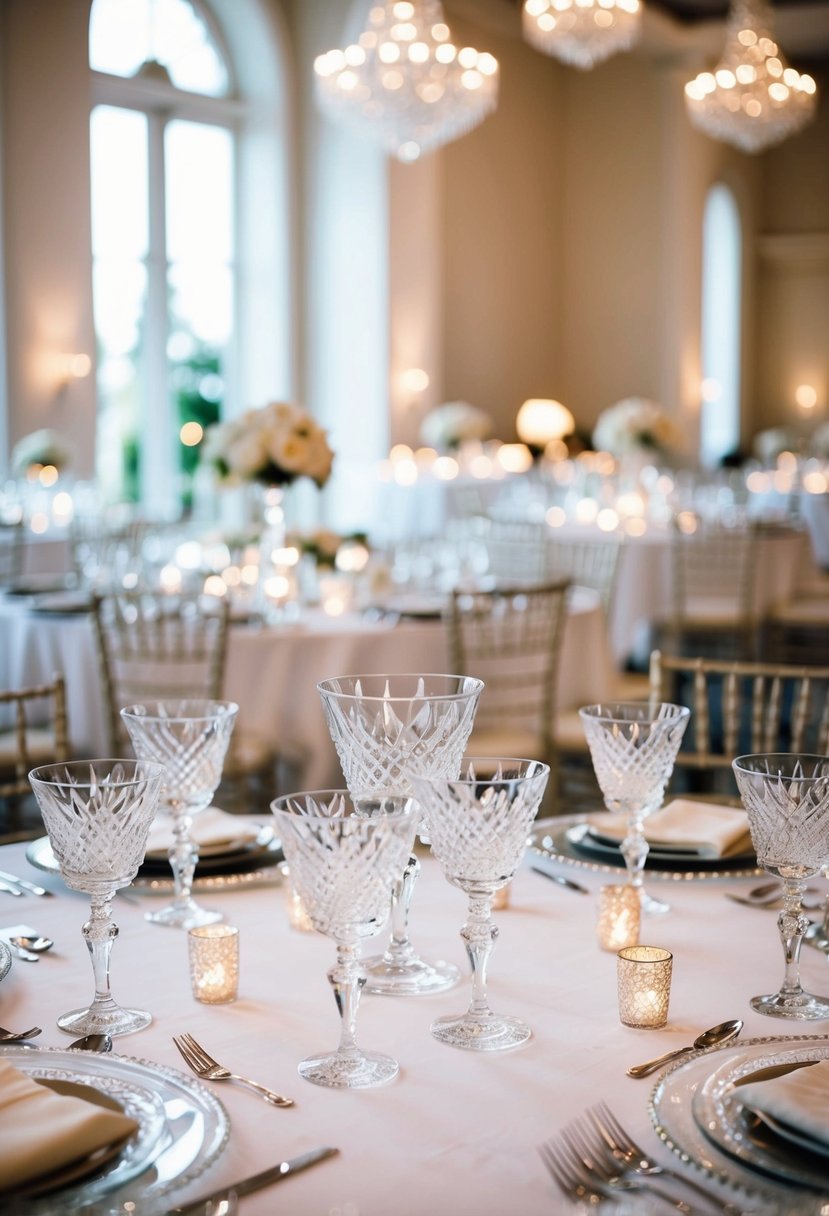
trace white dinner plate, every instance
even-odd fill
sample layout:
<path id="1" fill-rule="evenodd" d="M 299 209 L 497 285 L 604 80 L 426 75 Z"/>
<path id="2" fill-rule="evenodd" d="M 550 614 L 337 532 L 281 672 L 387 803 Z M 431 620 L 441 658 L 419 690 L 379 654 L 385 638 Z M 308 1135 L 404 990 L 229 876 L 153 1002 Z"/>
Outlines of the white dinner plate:
<path id="1" fill-rule="evenodd" d="M 100 1054 L 49 1048 L 32 1049 L 10 1046 L 0 1047 L 3 1057 L 29 1076 L 90 1086 L 113 1098 L 139 1125 L 138 1131 L 125 1145 L 122 1153 L 104 1165 L 101 1172 L 65 1189 L 13 1205 L 15 1216 L 53 1216 L 56 1211 L 84 1210 L 106 1196 L 109 1203 L 119 1193 L 136 1205 L 136 1212 L 162 1212 L 165 1195 L 192 1182 L 214 1162 L 226 1145 L 231 1124 L 223 1106 L 200 1081 L 159 1064 L 114 1054 Z"/>
<path id="2" fill-rule="evenodd" d="M 738 1209 L 760 1213 L 764 1216 L 779 1216 L 784 1212 L 789 1216 L 820 1216 L 823 1202 L 813 1189 L 792 1187 L 791 1182 L 763 1172 L 757 1167 L 720 1147 L 698 1123 L 694 1109 L 699 1092 L 717 1070 L 732 1061 L 750 1059 L 754 1070 L 777 1057 L 780 1052 L 828 1048 L 825 1036 L 798 1036 L 751 1039 L 687 1056 L 666 1070 L 652 1090 L 649 1105 L 650 1118 L 660 1139 L 685 1163 L 735 1191 L 734 1202 Z"/>

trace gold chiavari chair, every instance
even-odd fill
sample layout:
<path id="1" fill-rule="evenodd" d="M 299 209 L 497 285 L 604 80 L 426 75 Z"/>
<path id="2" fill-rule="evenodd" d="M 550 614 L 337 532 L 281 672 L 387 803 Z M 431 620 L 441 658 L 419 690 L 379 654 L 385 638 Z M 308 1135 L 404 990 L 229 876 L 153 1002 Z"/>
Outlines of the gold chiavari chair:
<path id="1" fill-rule="evenodd" d="M 12 523 L 0 523 L 0 588 L 9 586 L 23 573 L 25 532 L 23 521 Z"/>
<path id="2" fill-rule="evenodd" d="M 70 752 L 67 719 L 64 676 L 55 675 L 49 683 L 0 692 L 0 816 L 5 819 L 7 831 L 0 839 L 7 839 L 20 834 L 22 807 L 31 790 L 28 774 L 32 768 L 39 765 L 67 760 Z M 38 832 L 42 828 L 38 817 Z"/>

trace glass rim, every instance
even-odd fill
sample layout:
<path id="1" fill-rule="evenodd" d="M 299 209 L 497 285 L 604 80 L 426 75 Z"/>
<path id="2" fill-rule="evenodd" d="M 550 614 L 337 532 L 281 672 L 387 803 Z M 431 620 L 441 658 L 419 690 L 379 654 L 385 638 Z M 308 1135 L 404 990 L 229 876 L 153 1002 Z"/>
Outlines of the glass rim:
<path id="1" fill-rule="evenodd" d="M 460 784 L 467 785 L 485 783 L 492 785 L 504 784 L 523 779 L 534 779 L 550 773 L 550 765 L 543 761 L 528 757 L 469 755 L 462 758 L 462 771 L 458 777 L 450 777 L 430 776 L 426 774 L 412 774 L 409 779 L 414 783 L 421 782 L 437 785 Z M 516 777 L 504 776 L 500 777 L 483 774 L 479 776 L 470 776 L 463 772 L 463 768 L 476 762 L 493 765 L 535 766 L 535 771 Z"/>
<path id="2" fill-rule="evenodd" d="M 825 780 L 829 775 L 829 755 L 816 753 L 775 751 L 771 752 L 747 753 L 735 757 L 732 761 L 732 768 L 747 775 L 768 776 L 782 776 L 780 772 L 774 773 L 768 770 L 764 771 L 757 767 L 749 767 L 749 761 L 764 762 L 768 763 L 776 760 L 786 760 L 791 767 L 798 763 L 805 761 L 821 762 L 827 765 L 827 773 L 809 776 L 805 774 L 795 778 L 793 774 L 788 774 L 792 779 L 807 781 Z"/>
<path id="3" fill-rule="evenodd" d="M 207 698 L 186 698 L 157 699 L 134 703 L 122 708 L 119 713 L 123 720 L 129 718 L 145 721 L 149 720 L 175 722 L 207 722 L 217 717 L 238 714 L 239 704 L 232 701 Z M 182 703 L 199 704 L 206 707 L 213 706 L 214 711 L 191 714 L 165 714 L 138 711 L 169 704 L 181 705 Z"/>
<path id="4" fill-rule="evenodd" d="M 123 758 L 96 757 L 89 759 L 58 762 L 37 766 L 28 772 L 29 781 L 45 785 L 63 786 L 70 785 L 74 788 L 98 788 L 103 779 L 79 781 L 69 780 L 65 775 L 69 769 L 88 774 L 91 765 L 115 766 L 120 765 L 132 766 L 135 776 L 117 781 L 107 781 L 107 788 L 111 789 L 131 786 L 140 781 L 158 777 L 165 779 L 167 775 L 167 767 L 156 761 L 129 757 Z"/>
<path id="5" fill-rule="evenodd" d="M 578 707 L 580 716 L 603 722 L 632 722 L 638 720 L 633 717 L 626 717 L 614 711 L 625 709 L 647 709 L 650 715 L 646 721 L 655 723 L 676 720 L 682 717 L 689 717 L 691 713 L 690 707 L 669 701 L 660 701 L 652 703 L 647 699 L 598 702 Z M 661 707 L 668 707 L 679 711 L 669 717 L 660 718 L 656 715 Z"/>
<path id="6" fill-rule="evenodd" d="M 420 804 L 414 796 L 386 790 L 367 790 L 353 794 L 346 787 L 338 788 L 300 790 L 292 793 L 280 795 L 272 800 L 269 805 L 272 814 L 289 816 L 313 823 L 332 823 L 349 821 L 355 817 L 364 822 L 400 821 L 418 817 L 421 810 Z M 319 814 L 305 814 L 300 807 L 293 808 L 287 805 L 290 801 L 310 798 L 319 803 L 336 798 L 346 799 L 351 805 L 349 812 L 344 816 L 333 817 Z M 405 809 L 393 811 L 376 818 L 356 815 L 353 810 L 356 798 L 374 799 L 393 798 L 410 803 Z"/>
<path id="7" fill-rule="evenodd" d="M 425 699 L 437 701 L 450 701 L 466 699 L 474 693 L 483 691 L 485 684 L 479 677 L 449 673 L 425 672 L 384 672 L 376 673 L 366 672 L 326 678 L 317 682 L 316 687 L 320 695 L 345 700 L 352 700 L 386 702 L 408 702 Z M 340 681 L 370 681 L 384 680 L 389 681 L 406 679 L 415 680 L 437 680 L 463 682 L 468 682 L 470 687 L 453 692 L 394 694 L 355 692 L 337 689 L 331 686 Z"/>
<path id="8" fill-rule="evenodd" d="M 623 947 L 617 951 L 617 957 L 623 961 L 646 966 L 664 964 L 673 960 L 673 953 L 667 948 L 638 944 L 633 946 Z M 646 956 L 636 954 L 644 951 L 648 952 Z"/>

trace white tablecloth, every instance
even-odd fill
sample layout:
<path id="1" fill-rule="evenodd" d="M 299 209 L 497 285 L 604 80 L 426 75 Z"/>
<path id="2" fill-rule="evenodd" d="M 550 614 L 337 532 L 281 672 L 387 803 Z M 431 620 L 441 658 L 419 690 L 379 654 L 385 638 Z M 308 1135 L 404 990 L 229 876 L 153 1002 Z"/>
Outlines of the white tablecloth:
<path id="1" fill-rule="evenodd" d="M 340 1147 L 339 1157 L 239 1203 L 242 1216 L 331 1216 L 543 1216 L 571 1210 L 544 1171 L 535 1147 L 592 1103 L 604 1098 L 636 1137 L 662 1162 L 685 1168 L 653 1134 L 646 1109 L 653 1080 L 628 1079 L 625 1067 L 691 1041 L 704 1028 L 732 1016 L 745 1019 L 743 1037 L 825 1030 L 826 1024 L 799 1025 L 761 1017 L 748 1006 L 751 995 L 778 987 L 784 965 L 773 913 L 733 905 L 723 892 L 751 886 L 749 879 L 670 883 L 650 881 L 671 902 L 671 912 L 648 920 L 642 940 L 674 951 L 674 973 L 668 1025 L 658 1032 L 624 1028 L 617 1014 L 615 957 L 598 949 L 594 935 L 597 888 L 606 876 L 569 870 L 592 888 L 590 897 L 572 893 L 526 868 L 514 880 L 510 909 L 495 916 L 501 932 L 489 967 L 491 1007 L 524 1018 L 534 1031 L 530 1042 L 518 1051 L 480 1055 L 439 1045 L 428 1033 L 433 1018 L 464 1010 L 471 994 L 468 979 L 446 994 L 427 998 L 363 997 L 357 1022 L 361 1046 L 390 1053 L 402 1064 L 400 1076 L 386 1088 L 359 1092 L 328 1091 L 300 1080 L 295 1067 L 306 1054 L 335 1048 L 340 1027 L 326 972 L 335 959 L 331 940 L 288 929 L 283 891 L 276 887 L 201 896 L 241 930 L 240 993 L 236 1004 L 208 1007 L 195 1002 L 189 988 L 186 934 L 146 923 L 142 912 L 157 905 L 158 895 L 115 897 L 114 910 L 121 932 L 112 952 L 113 993 L 121 1003 L 151 1009 L 155 1022 L 144 1032 L 115 1041 L 117 1052 L 183 1069 L 171 1036 L 188 1030 L 223 1063 L 297 1099 L 293 1109 L 271 1109 L 246 1089 L 226 1082 L 211 1087 L 231 1115 L 229 1146 L 209 1174 L 187 1189 L 190 1197 L 323 1143 Z M 57 898 L 0 896 L 0 926 L 24 921 L 57 940 L 54 950 L 35 965 L 16 961 L 0 986 L 0 1025 L 44 1027 L 39 1046 L 65 1046 L 68 1040 L 55 1026 L 57 1015 L 92 998 L 91 965 L 79 930 L 88 910 L 86 899 L 27 865 L 22 844 L 0 848 L 0 867 L 46 882 Z M 469 974 L 458 930 L 465 916 L 465 896 L 445 881 L 435 860 L 425 857 L 411 917 L 412 939 L 425 957 L 451 959 Z M 814 991 L 829 990 L 826 957 L 806 948 L 802 962 L 803 982 Z"/>
<path id="2" fill-rule="evenodd" d="M 341 770 L 325 722 L 315 683 L 329 677 L 367 672 L 447 671 L 446 628 L 440 620 L 402 621 L 394 626 L 356 618 L 334 620 L 316 612 L 308 616 L 307 625 L 270 628 L 235 625 L 230 630 L 224 695 L 240 705 L 237 729 L 268 739 L 291 763 L 303 788 L 329 788 L 342 784 Z M 107 754 L 107 736 L 91 622 L 87 616 L 28 612 L 21 598 L 0 601 L 0 687 L 17 688 L 49 678 L 56 671 L 66 676 L 69 731 L 74 752 L 89 756 Z M 606 622 L 596 594 L 578 587 L 573 592 L 565 628 L 558 683 L 560 706 L 569 707 L 607 698 L 613 673 L 606 637 Z"/>

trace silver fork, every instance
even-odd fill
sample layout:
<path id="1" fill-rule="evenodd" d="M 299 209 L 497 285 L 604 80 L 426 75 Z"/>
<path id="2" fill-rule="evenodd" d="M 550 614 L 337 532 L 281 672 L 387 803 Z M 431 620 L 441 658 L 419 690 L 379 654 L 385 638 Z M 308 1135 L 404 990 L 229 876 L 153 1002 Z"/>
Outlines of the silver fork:
<path id="1" fill-rule="evenodd" d="M 680 1183 L 703 1198 L 707 1204 L 727 1216 L 740 1216 L 742 1209 L 738 1206 L 722 1200 L 693 1178 L 661 1165 L 652 1159 L 625 1130 L 606 1103 L 602 1102 L 588 1110 L 588 1115 L 607 1150 L 623 1170 L 647 1177 L 659 1175 Z"/>
<path id="2" fill-rule="evenodd" d="M 564 1157 L 560 1143 L 550 1140 L 538 1145 L 538 1151 L 550 1175 L 564 1195 L 573 1202 L 598 1208 L 609 1196 L 607 1190 L 599 1189 L 595 1183 L 588 1183 L 586 1175 L 571 1158 L 569 1154 Z"/>
<path id="3" fill-rule="evenodd" d="M 597 1139 L 590 1125 L 585 1120 L 575 1120 L 562 1129 L 561 1138 L 574 1160 L 580 1164 L 589 1179 L 595 1184 L 606 1189 L 606 1193 L 634 1190 L 653 1196 L 686 1216 L 692 1216 L 693 1208 L 636 1171 L 630 1169 L 612 1156 L 601 1141 Z"/>
<path id="4" fill-rule="evenodd" d="M 190 1034 L 184 1034 L 180 1036 L 173 1036 L 173 1041 L 188 1066 L 202 1079 L 218 1081 L 225 1080 L 235 1080 L 246 1085 L 260 1094 L 268 1104 L 279 1107 L 289 1107 L 294 1104 L 294 1100 L 278 1094 L 250 1079 L 233 1073 L 210 1056 Z"/>

